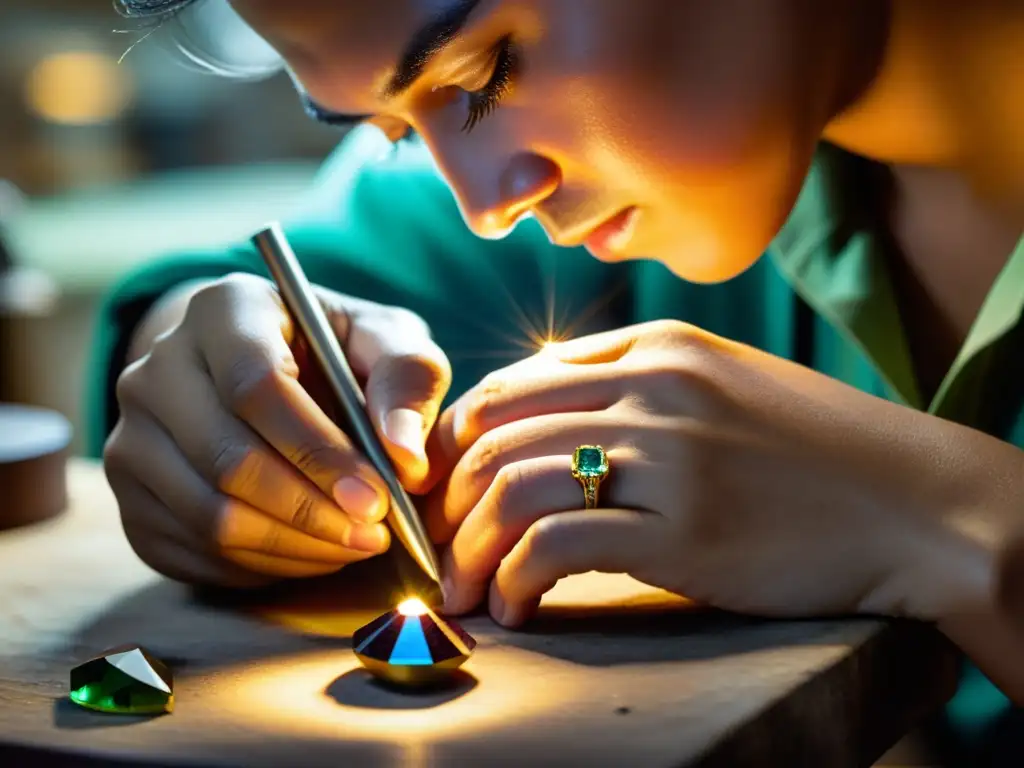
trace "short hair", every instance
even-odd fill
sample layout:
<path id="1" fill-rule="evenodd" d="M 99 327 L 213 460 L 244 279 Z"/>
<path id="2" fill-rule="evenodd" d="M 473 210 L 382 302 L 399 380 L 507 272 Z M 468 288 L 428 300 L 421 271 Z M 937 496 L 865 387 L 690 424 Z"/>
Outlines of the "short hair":
<path id="1" fill-rule="evenodd" d="M 146 38 L 155 35 L 170 42 L 191 64 L 208 73 L 239 79 L 261 79 L 279 72 L 283 66 L 281 60 L 257 34 L 249 29 L 225 0 L 113 0 L 115 9 L 120 16 L 140 22 Z M 245 53 L 237 58 L 221 48 L 219 40 L 211 39 L 210 29 L 234 24 L 245 36 Z M 256 56 L 252 55 L 254 49 L 260 50 Z"/>
<path id="2" fill-rule="evenodd" d="M 114 0 L 114 6 L 118 13 L 127 18 L 140 18 L 154 21 L 158 23 L 169 20 L 188 7 L 195 4 L 198 0 Z"/>

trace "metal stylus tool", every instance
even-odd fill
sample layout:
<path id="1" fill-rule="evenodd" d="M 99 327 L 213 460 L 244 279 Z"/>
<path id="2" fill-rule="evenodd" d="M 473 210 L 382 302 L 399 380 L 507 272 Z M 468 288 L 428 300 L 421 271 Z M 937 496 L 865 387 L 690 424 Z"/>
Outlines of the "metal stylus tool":
<path id="1" fill-rule="evenodd" d="M 394 468 L 367 415 L 365 399 L 323 309 L 284 234 L 278 225 L 274 224 L 256 234 L 252 240 L 262 257 L 279 289 L 284 302 L 294 320 L 305 336 L 311 350 L 319 362 L 328 383 L 341 405 L 351 428 L 349 436 L 363 451 L 387 485 L 392 498 L 388 518 L 393 531 L 422 569 L 437 583 L 441 581 L 438 557 L 418 513 L 398 479 Z"/>

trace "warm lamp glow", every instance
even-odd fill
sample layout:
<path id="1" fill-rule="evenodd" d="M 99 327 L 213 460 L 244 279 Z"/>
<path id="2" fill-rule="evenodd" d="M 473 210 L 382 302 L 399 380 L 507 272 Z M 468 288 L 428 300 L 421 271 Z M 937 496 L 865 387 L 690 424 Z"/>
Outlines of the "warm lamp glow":
<path id="1" fill-rule="evenodd" d="M 48 122 L 67 125 L 94 125 L 108 122 L 118 117 L 128 106 L 131 96 L 130 84 L 125 70 L 117 65 L 116 60 L 99 53 L 84 51 L 70 51 L 53 55 L 40 61 L 29 75 L 26 85 L 26 100 L 31 110 Z"/>
<path id="2" fill-rule="evenodd" d="M 412 617 L 425 615 L 428 611 L 427 606 L 418 598 L 411 598 L 400 603 L 397 609 L 400 614 L 404 616 L 408 616 Z"/>

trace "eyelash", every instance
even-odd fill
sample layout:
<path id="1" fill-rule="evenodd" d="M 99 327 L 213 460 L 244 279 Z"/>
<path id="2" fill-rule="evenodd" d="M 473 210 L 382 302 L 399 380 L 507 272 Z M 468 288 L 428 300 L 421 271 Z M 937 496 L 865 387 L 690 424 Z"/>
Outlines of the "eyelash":
<path id="1" fill-rule="evenodd" d="M 479 90 L 467 92 L 469 102 L 467 119 L 462 128 L 463 132 L 469 133 L 485 117 L 495 110 L 511 89 L 519 68 L 519 56 L 511 37 L 506 37 L 499 42 L 494 51 L 494 67 L 492 76 L 486 85 Z"/>
<path id="2" fill-rule="evenodd" d="M 519 56 L 511 37 L 506 37 L 500 41 L 493 51 L 494 65 L 493 73 L 487 84 L 477 91 L 467 92 L 469 103 L 469 113 L 462 129 L 467 134 L 485 117 L 495 110 L 507 95 L 519 70 Z M 401 146 L 412 142 L 416 136 L 411 126 L 392 142 L 395 151 Z"/>

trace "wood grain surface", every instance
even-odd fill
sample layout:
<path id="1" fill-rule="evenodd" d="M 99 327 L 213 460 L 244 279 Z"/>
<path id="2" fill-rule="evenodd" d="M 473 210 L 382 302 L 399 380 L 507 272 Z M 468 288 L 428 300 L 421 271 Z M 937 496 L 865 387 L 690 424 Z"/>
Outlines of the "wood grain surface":
<path id="1" fill-rule="evenodd" d="M 197 594 L 153 574 L 136 558 L 122 534 L 114 501 L 98 466 L 73 461 L 69 473 L 70 509 L 57 520 L 0 534 L 0 765 L 277 766 L 449 765 L 780 766 L 866 766 L 954 691 L 957 657 L 951 646 L 929 627 L 864 619 L 763 623 L 700 609 L 624 577 L 588 574 L 563 581 L 546 599 L 542 615 L 525 632 L 505 632 L 481 615 L 462 622 L 480 644 L 452 689 L 417 695 L 382 688 L 366 676 L 351 652 L 350 632 L 417 588 L 402 559 L 382 560 L 332 578 L 294 584 L 253 595 Z M 153 719 L 120 718 L 78 710 L 66 700 L 69 669 L 108 647 L 139 642 L 173 666 L 176 684 L 176 712 Z"/>

